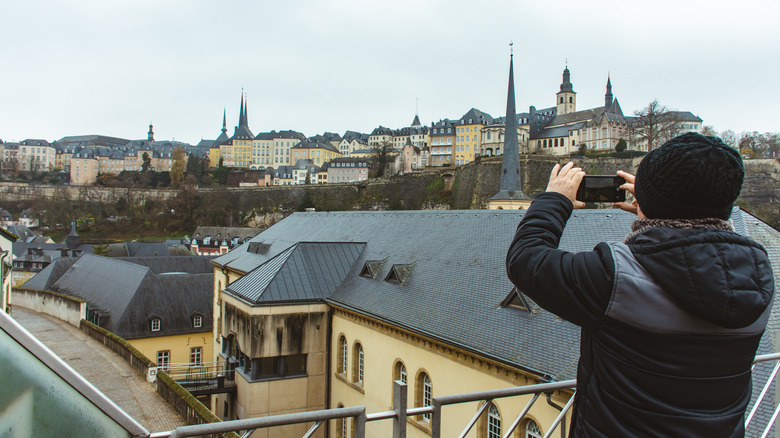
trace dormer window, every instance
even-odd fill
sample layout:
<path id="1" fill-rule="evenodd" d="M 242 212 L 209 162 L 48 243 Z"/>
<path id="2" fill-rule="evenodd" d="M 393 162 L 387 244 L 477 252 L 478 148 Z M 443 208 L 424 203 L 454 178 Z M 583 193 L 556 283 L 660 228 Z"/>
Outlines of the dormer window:
<path id="1" fill-rule="evenodd" d="M 512 307 L 531 312 L 531 308 L 525 296 L 515 286 L 500 307 Z"/>
<path id="2" fill-rule="evenodd" d="M 203 319 L 201 315 L 195 315 L 193 318 L 193 327 L 196 328 L 201 328 L 202 326 L 202 319 Z"/>
<path id="3" fill-rule="evenodd" d="M 159 318 L 155 318 L 151 320 L 151 331 L 155 332 L 160 331 L 161 327 L 161 321 Z"/>

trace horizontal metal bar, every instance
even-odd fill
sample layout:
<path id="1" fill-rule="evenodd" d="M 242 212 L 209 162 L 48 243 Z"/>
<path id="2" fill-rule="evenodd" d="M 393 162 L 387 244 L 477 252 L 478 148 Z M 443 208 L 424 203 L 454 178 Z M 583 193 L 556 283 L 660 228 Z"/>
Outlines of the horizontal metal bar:
<path id="1" fill-rule="evenodd" d="M 499 398 L 548 392 L 565 389 L 572 389 L 576 387 L 576 380 L 573 379 L 564 381 L 539 384 L 485 391 L 469 393 L 440 396 L 435 398 L 443 405 L 463 403 Z"/>
<path id="2" fill-rule="evenodd" d="M 356 407 L 348 407 L 335 409 L 278 415 L 270 417 L 260 417 L 229 421 L 196 425 L 183 426 L 176 429 L 169 435 L 172 437 L 189 437 L 202 435 L 222 433 L 240 430 L 256 429 L 260 428 L 319 421 L 342 418 L 356 417 L 365 413 L 365 406 L 358 406 Z"/>
<path id="3" fill-rule="evenodd" d="M 409 409 L 407 409 L 407 416 L 412 416 L 425 414 L 429 414 L 433 412 L 433 407 L 431 406 L 425 406 L 423 407 L 417 407 Z"/>
<path id="4" fill-rule="evenodd" d="M 772 353 L 760 355 L 757 355 L 754 359 L 753 364 L 757 363 L 762 362 L 774 360 L 780 360 L 780 352 L 775 352 L 777 353 Z"/>
<path id="5" fill-rule="evenodd" d="M 386 412 L 381 412 L 370 414 L 367 415 L 367 421 L 373 421 L 386 419 L 395 418 L 396 416 L 396 412 L 394 411 L 384 411 Z"/>

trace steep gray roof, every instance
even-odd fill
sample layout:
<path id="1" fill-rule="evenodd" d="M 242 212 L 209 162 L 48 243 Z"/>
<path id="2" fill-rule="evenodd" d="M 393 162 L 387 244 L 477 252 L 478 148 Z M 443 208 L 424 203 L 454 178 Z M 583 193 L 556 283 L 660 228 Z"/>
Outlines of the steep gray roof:
<path id="1" fill-rule="evenodd" d="M 532 312 L 500 306 L 514 288 L 504 272 L 506 252 L 523 211 L 466 210 L 461 211 L 343 212 L 313 212 L 295 213 L 229 253 L 215 259 L 212 263 L 246 272 L 262 266 L 251 278 L 257 289 L 239 280 L 230 286 L 235 292 L 249 298 L 269 293 L 272 273 L 279 274 L 306 242 L 366 244 L 340 284 L 326 300 L 333 305 L 346 308 L 464 349 L 555 379 L 574 378 L 579 354 L 579 328 L 541 309 L 529 299 Z M 570 251 L 590 250 L 600 241 L 622 241 L 629 232 L 635 216 L 615 209 L 576 210 L 565 229 L 560 248 Z M 736 228 L 751 234 L 760 228 L 773 247 L 770 252 L 776 272 L 780 272 L 780 234 L 759 223 L 755 218 L 738 209 L 733 214 Z M 306 277 L 295 277 L 298 282 L 278 283 L 297 289 L 309 275 L 322 275 L 325 261 L 317 259 L 300 265 L 296 262 L 288 268 L 299 274 L 305 269 Z M 296 299 L 292 291 L 287 290 L 285 298 Z M 373 275 L 360 276 L 369 262 L 367 271 Z M 771 324 L 779 325 L 778 318 L 774 316 Z"/>
<path id="2" fill-rule="evenodd" d="M 253 304 L 266 303 L 283 303 L 307 301 L 321 301 L 331 294 L 341 283 L 365 247 L 366 243 L 343 243 L 301 242 L 292 246 L 228 286 L 226 291 Z"/>
<path id="3" fill-rule="evenodd" d="M 545 128 L 538 134 L 533 138 L 536 139 L 564 137 L 569 137 L 570 131 L 575 131 L 581 128 L 586 122 L 580 122 L 572 125 L 558 126 L 551 128 Z"/>
<path id="4" fill-rule="evenodd" d="M 42 290 L 50 290 L 51 285 L 65 273 L 75 262 L 78 259 L 74 257 L 60 257 L 52 262 L 22 285 L 22 288 Z"/>
<path id="5" fill-rule="evenodd" d="M 82 298 L 87 302 L 88 312 L 98 311 L 101 316 L 100 325 L 126 339 L 208 331 L 211 326 L 212 316 L 211 308 L 213 288 L 213 270 L 206 271 L 206 261 L 172 260 L 166 263 L 148 259 L 119 259 L 85 254 L 79 258 L 58 277 L 54 278 L 65 265 L 53 268 L 47 274 L 50 286 L 46 289 Z M 203 317 L 203 327 L 193 328 L 190 318 L 196 314 Z M 161 331 L 151 332 L 150 323 L 152 318 L 161 318 Z M 36 277 L 27 282 L 35 285 L 39 284 Z"/>

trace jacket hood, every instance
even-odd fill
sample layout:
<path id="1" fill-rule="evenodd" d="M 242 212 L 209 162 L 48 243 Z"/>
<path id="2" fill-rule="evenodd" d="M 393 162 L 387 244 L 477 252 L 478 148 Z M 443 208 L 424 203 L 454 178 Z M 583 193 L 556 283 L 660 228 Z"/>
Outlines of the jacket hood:
<path id="1" fill-rule="evenodd" d="M 636 259 L 662 288 L 672 294 L 679 305 L 693 314 L 714 324 L 728 328 L 740 328 L 753 324 L 771 302 L 774 291 L 773 273 L 765 249 L 755 241 L 733 232 L 709 229 L 683 229 L 656 227 L 647 230 L 633 237 L 627 242 Z"/>

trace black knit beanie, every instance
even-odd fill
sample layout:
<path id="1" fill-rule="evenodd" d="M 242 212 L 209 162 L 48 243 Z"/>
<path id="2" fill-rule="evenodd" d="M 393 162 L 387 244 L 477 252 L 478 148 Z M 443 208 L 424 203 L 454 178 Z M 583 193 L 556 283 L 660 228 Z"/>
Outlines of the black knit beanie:
<path id="1" fill-rule="evenodd" d="M 695 133 L 686 133 L 668 141 L 645 156 L 640 163 L 636 174 L 635 197 L 642 211 L 648 218 L 665 219 L 692 218 L 714 218 L 729 219 L 732 207 L 740 192 L 744 177 L 744 167 L 739 153 L 715 136 L 705 136 Z"/>

